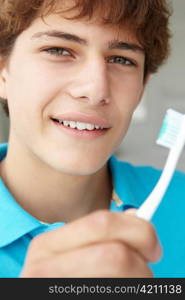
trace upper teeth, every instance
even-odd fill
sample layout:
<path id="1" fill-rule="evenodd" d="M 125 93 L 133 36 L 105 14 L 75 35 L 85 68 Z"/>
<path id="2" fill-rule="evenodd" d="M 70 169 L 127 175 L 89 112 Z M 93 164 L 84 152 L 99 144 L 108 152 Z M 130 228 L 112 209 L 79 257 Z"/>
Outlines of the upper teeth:
<path id="1" fill-rule="evenodd" d="M 67 121 L 59 120 L 59 123 L 64 125 L 65 126 L 73 128 L 73 129 L 76 128 L 79 130 L 86 130 L 84 129 L 88 130 L 101 129 L 105 128 L 104 127 L 93 124 L 80 122 L 71 121 Z"/>

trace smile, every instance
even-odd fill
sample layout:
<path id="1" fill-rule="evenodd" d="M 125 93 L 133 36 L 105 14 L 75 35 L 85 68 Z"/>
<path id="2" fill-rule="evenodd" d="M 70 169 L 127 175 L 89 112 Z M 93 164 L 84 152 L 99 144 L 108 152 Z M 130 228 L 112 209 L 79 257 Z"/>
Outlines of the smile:
<path id="1" fill-rule="evenodd" d="M 105 128 L 102 126 L 101 126 L 94 124 L 82 122 L 65 120 L 57 119 L 53 119 L 52 117 L 53 124 L 54 124 L 57 129 L 58 127 L 59 132 L 68 136 L 72 138 L 78 139 L 89 140 L 93 140 L 105 135 L 109 130 L 109 128 Z"/>
<path id="2" fill-rule="evenodd" d="M 98 138 L 106 134 L 112 126 L 109 123 L 105 118 L 97 114 L 90 114 L 79 112 L 68 112 L 60 114 L 52 116 L 51 115 L 51 119 L 56 127 L 61 133 L 65 134 L 74 138 L 86 139 L 89 140 Z"/>
<path id="3" fill-rule="evenodd" d="M 73 129 L 82 130 L 90 130 L 88 131 L 97 130 L 101 130 L 106 129 L 102 126 L 101 126 L 94 124 L 81 122 L 77 121 L 78 122 L 74 121 L 62 120 L 53 119 L 54 121 L 60 123 L 58 124 L 62 124 L 65 127 L 69 127 Z"/>

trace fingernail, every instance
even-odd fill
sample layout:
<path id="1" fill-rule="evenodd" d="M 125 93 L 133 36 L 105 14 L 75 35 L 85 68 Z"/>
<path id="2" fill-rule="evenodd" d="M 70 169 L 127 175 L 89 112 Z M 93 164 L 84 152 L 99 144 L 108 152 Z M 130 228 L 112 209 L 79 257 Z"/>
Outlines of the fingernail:
<path id="1" fill-rule="evenodd" d="M 134 216 L 135 215 L 137 210 L 134 208 L 131 208 L 127 209 L 124 213 L 129 215 L 133 215 Z"/>

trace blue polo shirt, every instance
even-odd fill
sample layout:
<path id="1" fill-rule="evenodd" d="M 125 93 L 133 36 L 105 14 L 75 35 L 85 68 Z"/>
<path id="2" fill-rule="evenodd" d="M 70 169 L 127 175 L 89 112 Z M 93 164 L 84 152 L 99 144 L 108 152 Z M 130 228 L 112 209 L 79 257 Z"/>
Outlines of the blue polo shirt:
<path id="1" fill-rule="evenodd" d="M 185 277 L 185 220 L 184 216 L 185 212 L 185 175 L 180 172 L 176 172 L 169 188 L 163 200 L 151 221 L 155 227 L 163 248 L 163 255 L 160 261 L 156 263 L 151 263 L 150 265 L 155 277 Z M 65 226 L 65 223 L 44 224 L 32 216 L 21 207 L 15 200 L 0 177 L 0 277 L 19 277 L 23 266 L 27 250 L 32 239 L 39 234 L 56 228 L 60 226 Z M 162 171 L 149 167 L 137 167 L 125 162 L 120 161 L 113 155 L 109 161 L 109 165 L 112 175 L 114 189 L 117 196 L 117 200 L 111 202 L 110 211 L 123 211 L 130 207 L 139 207 L 149 194 L 155 185 Z M 0 145 L 0 161 L 6 156 L 7 148 L 7 143 Z"/>

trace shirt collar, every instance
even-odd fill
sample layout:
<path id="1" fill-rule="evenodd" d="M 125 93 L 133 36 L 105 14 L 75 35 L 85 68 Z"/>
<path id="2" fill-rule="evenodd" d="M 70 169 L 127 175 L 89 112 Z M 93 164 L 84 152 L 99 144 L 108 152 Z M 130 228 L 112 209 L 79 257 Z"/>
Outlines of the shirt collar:
<path id="1" fill-rule="evenodd" d="M 28 233 L 35 232 L 42 232 L 58 227 L 65 223 L 44 224 L 35 218 L 27 212 L 17 203 L 12 195 L 8 189 L 5 185 L 2 179 L 0 177 L 0 243 L 0 247 L 6 246 L 24 235 Z M 135 203 L 133 194 L 131 188 L 127 179 L 127 164 L 121 164 L 113 155 L 109 160 L 109 165 L 112 175 L 113 187 L 114 185 L 113 198 L 110 207 L 110 211 L 123 211 L 127 207 L 137 207 L 137 204 Z M 0 161 L 6 156 L 8 145 L 6 144 L 0 144 Z M 124 179 L 122 178 L 125 173 Z"/>
<path id="2" fill-rule="evenodd" d="M 36 219 L 26 212 L 14 199 L 4 184 L 4 183 L 0 178 L 0 223 L 1 221 L 0 228 L 0 247 L 7 245 L 12 242 L 19 238 L 25 234 L 41 226 L 41 223 Z"/>
<path id="3" fill-rule="evenodd" d="M 58 227 L 64 224 L 64 223 L 44 224 L 35 218 L 27 212 L 17 203 L 12 195 L 0 177 L 0 247 L 4 247 L 18 239 L 28 233 L 32 236 L 34 236 L 38 234 Z M 0 161 L 6 156 L 8 144 L 0 144 Z"/>
<path id="4" fill-rule="evenodd" d="M 121 208 L 117 210 L 124 210 L 131 207 L 138 208 L 139 205 L 136 198 L 136 195 L 134 194 L 133 185 L 134 180 L 133 175 L 133 170 L 132 166 L 128 163 L 120 161 L 114 156 L 111 156 L 110 160 L 109 158 L 109 167 L 111 171 L 112 179 L 114 188 L 112 197 L 114 201 L 114 206 Z"/>

